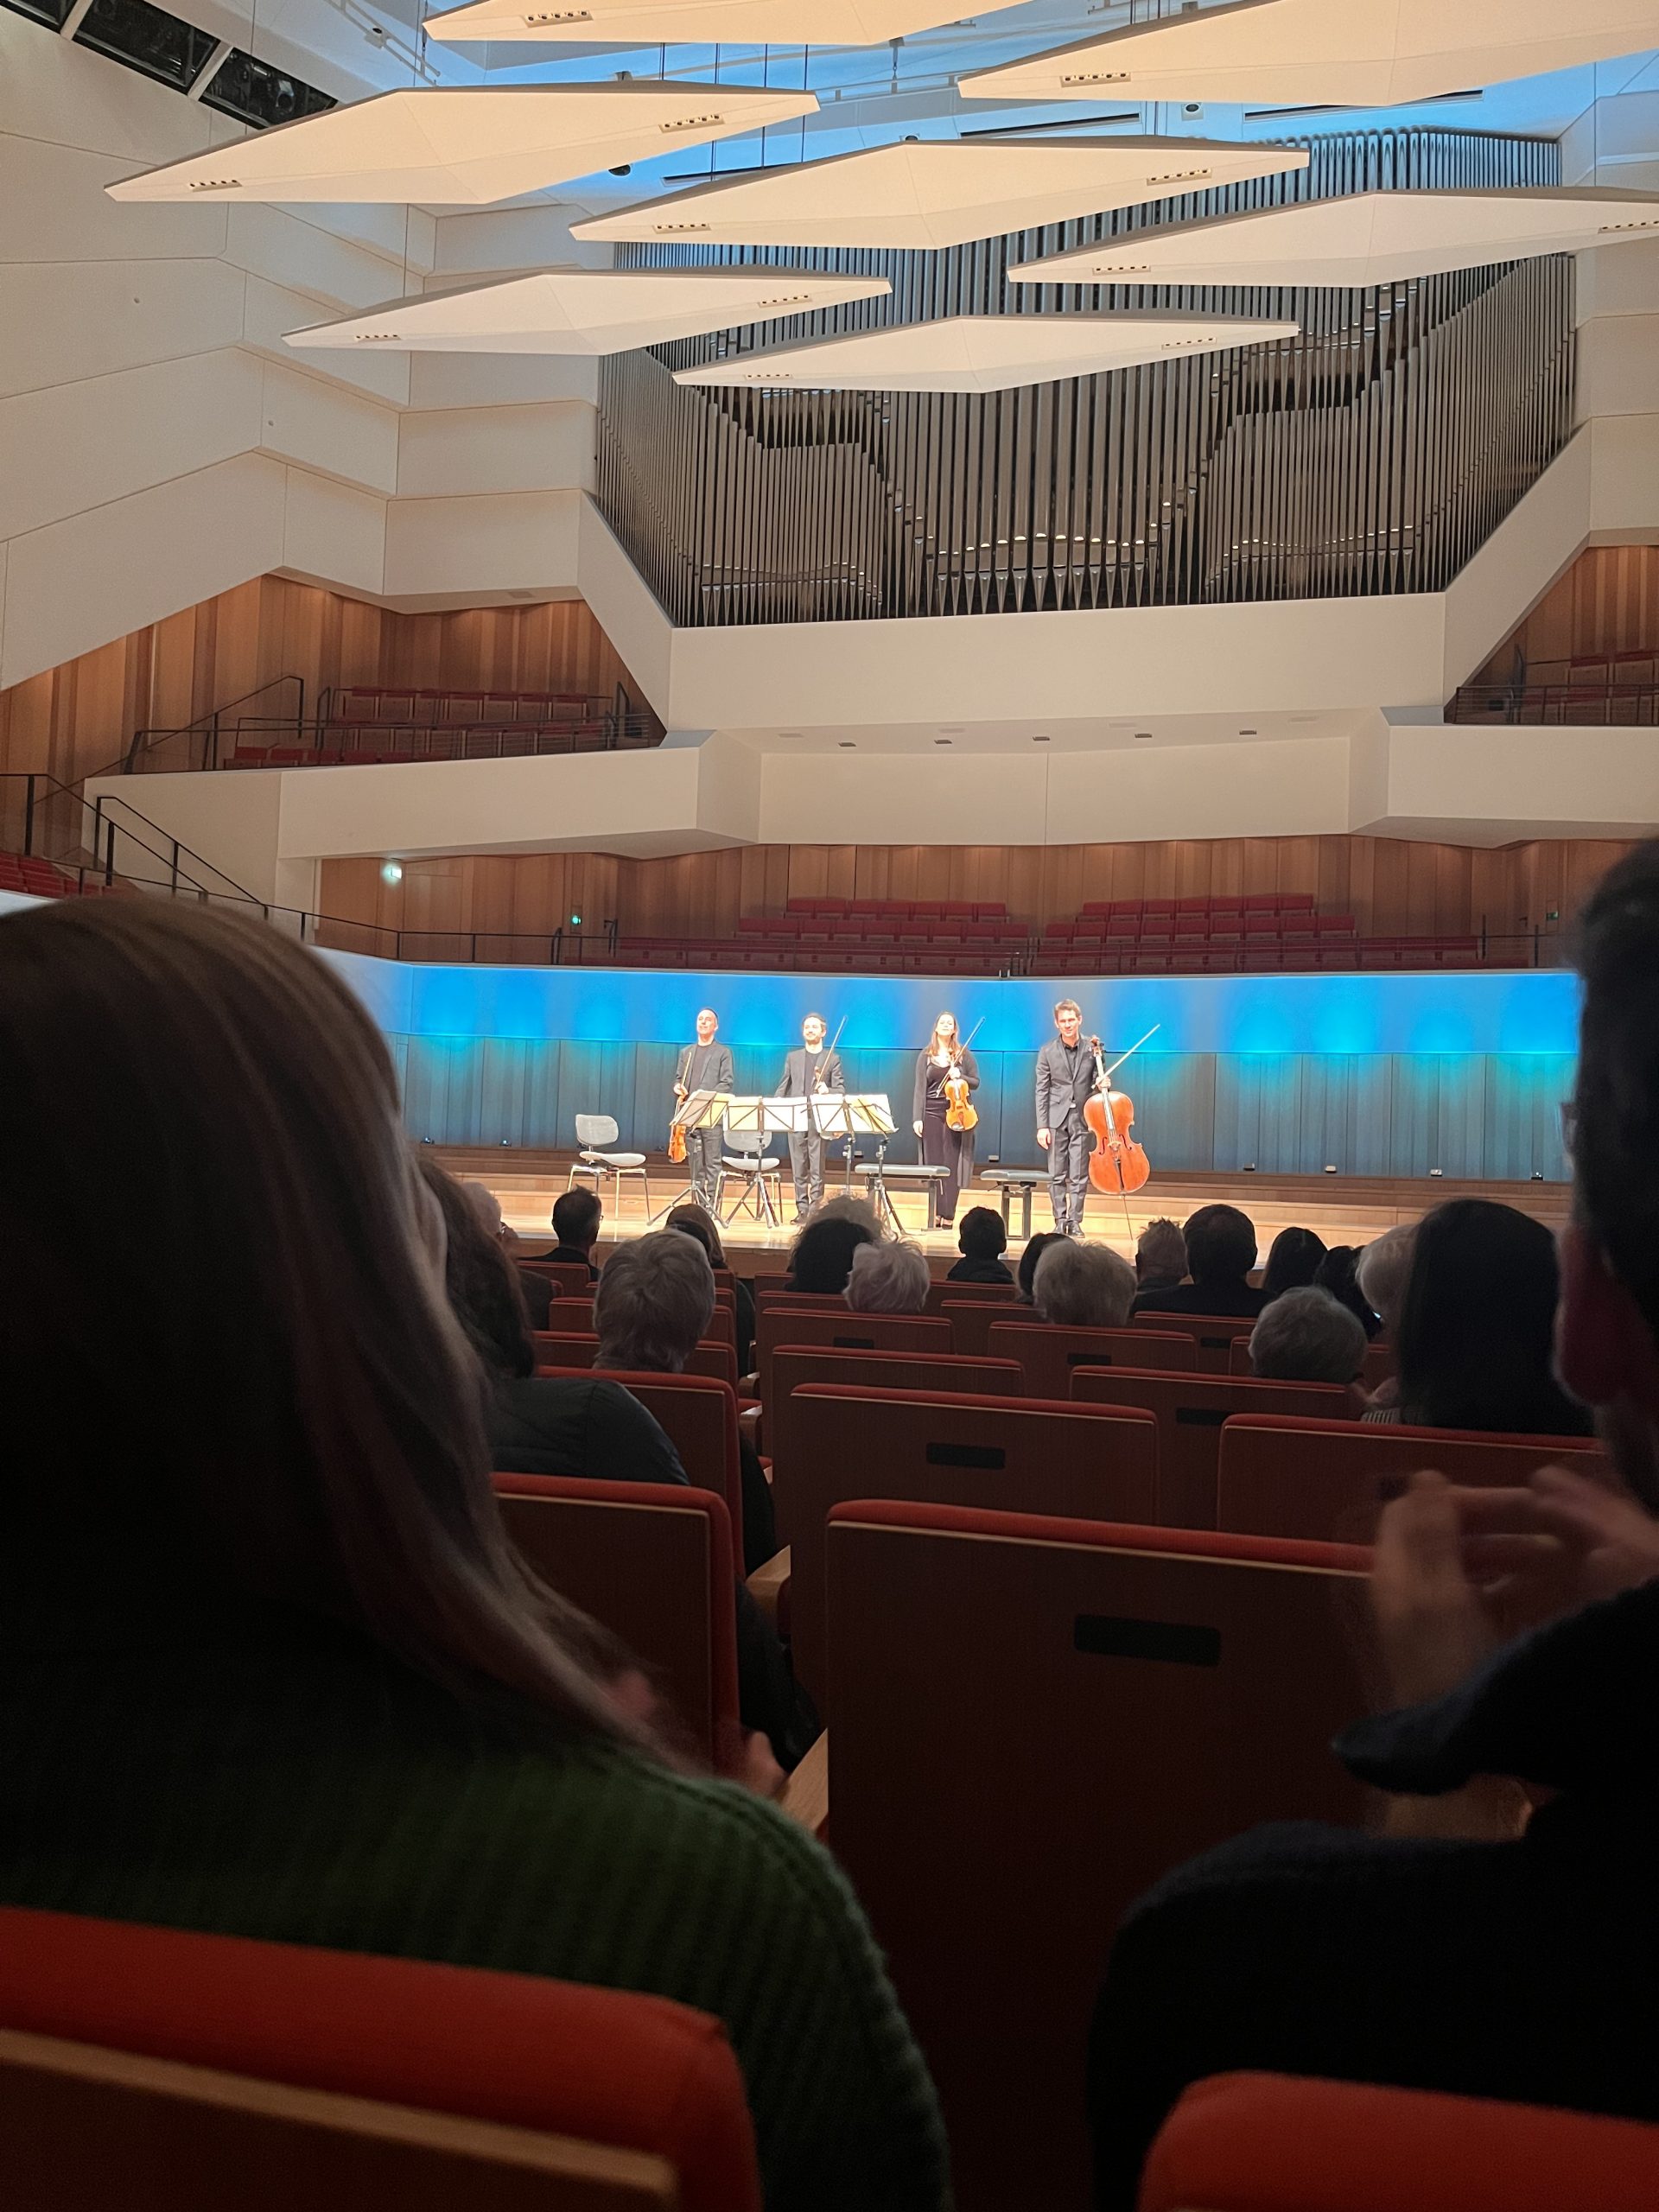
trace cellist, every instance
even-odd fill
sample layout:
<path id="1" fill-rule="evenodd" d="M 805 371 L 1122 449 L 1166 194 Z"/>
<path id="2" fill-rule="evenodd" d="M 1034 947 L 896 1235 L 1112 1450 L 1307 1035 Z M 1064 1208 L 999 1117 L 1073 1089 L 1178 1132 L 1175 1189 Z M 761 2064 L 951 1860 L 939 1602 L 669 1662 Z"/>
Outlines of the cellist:
<path id="1" fill-rule="evenodd" d="M 976 1056 L 962 1040 L 955 1014 L 943 1011 L 936 1020 L 930 1042 L 918 1056 L 913 1088 L 913 1130 L 920 1141 L 923 1164 L 944 1166 L 949 1171 L 944 1181 L 932 1185 L 932 1227 L 953 1227 L 962 1190 L 972 1181 L 974 1168 L 973 1111 L 962 1111 L 981 1084 Z M 951 1126 L 953 1122 L 969 1123 L 966 1128 Z"/>
<path id="2" fill-rule="evenodd" d="M 1049 1191 L 1056 1232 L 1072 1237 L 1082 1236 L 1089 1176 L 1090 1135 L 1083 1111 L 1090 1096 L 1101 1086 L 1096 1053 L 1082 1034 L 1082 1012 L 1076 1000 L 1058 1001 L 1052 1009 L 1058 1035 L 1041 1047 L 1037 1060 L 1035 1097 L 1038 1146 L 1049 1154 Z"/>

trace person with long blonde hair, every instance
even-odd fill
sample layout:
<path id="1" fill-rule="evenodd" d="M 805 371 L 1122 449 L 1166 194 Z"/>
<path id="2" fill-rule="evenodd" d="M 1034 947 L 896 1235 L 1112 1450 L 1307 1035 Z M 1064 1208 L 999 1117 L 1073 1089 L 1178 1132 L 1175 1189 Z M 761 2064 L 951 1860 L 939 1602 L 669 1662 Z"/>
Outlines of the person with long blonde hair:
<path id="1" fill-rule="evenodd" d="M 913 1088 L 913 1131 L 920 1141 L 923 1163 L 947 1169 L 944 1179 L 932 1186 L 932 1226 L 953 1227 L 962 1191 L 972 1182 L 974 1169 L 974 1133 L 949 1128 L 946 1084 L 965 1080 L 970 1094 L 979 1089 L 980 1077 L 976 1056 L 963 1043 L 956 1015 L 945 1010 L 938 1016 L 928 1045 L 918 1056 Z"/>

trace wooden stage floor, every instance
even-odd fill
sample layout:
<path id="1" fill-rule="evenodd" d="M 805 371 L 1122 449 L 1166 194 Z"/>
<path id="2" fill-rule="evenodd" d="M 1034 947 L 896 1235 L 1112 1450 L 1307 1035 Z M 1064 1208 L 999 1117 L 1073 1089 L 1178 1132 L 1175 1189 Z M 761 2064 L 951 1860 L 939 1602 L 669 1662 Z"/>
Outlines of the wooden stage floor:
<path id="1" fill-rule="evenodd" d="M 1434 1178 L 1368 1179 L 1325 1176 L 1155 1173 L 1146 1188 L 1125 1206 L 1090 1193 L 1085 1217 L 1085 1234 L 1129 1255 L 1145 1223 L 1163 1214 L 1179 1221 L 1203 1205 L 1222 1201 L 1242 1208 L 1255 1223 L 1262 1259 L 1279 1230 L 1292 1224 L 1313 1229 L 1329 1244 L 1359 1244 L 1452 1197 L 1477 1196 L 1511 1204 L 1558 1230 L 1567 1217 L 1568 1188 L 1565 1184 L 1455 1181 Z M 572 1153 L 437 1147 L 438 1156 L 454 1173 L 486 1184 L 498 1196 L 509 1224 L 530 1238 L 546 1234 L 552 1201 L 566 1186 Z M 746 1214 L 722 1225 L 722 1237 L 733 1255 L 777 1255 L 786 1249 L 795 1232 L 788 1221 L 771 1230 Z M 920 1193 L 896 1192 L 896 1205 L 908 1233 L 932 1259 L 943 1262 L 957 1251 L 954 1233 L 923 1230 L 926 1200 Z M 603 1243 L 639 1236 L 648 1226 L 647 1208 L 637 1178 L 627 1178 L 619 1212 L 607 1202 Z M 648 1162 L 653 1208 L 664 1208 L 684 1190 L 684 1173 L 658 1154 Z M 1052 1228 L 1045 1186 L 1033 1196 L 1032 1231 Z M 1012 1202 L 1011 1244 L 1020 1246 L 1021 1199 L 1017 1192 Z M 996 1192 L 977 1187 L 962 1204 L 998 1205 Z M 782 1183 L 785 1213 L 793 1211 L 786 1171 Z M 830 1180 L 825 1187 L 832 1196 L 842 1187 Z"/>

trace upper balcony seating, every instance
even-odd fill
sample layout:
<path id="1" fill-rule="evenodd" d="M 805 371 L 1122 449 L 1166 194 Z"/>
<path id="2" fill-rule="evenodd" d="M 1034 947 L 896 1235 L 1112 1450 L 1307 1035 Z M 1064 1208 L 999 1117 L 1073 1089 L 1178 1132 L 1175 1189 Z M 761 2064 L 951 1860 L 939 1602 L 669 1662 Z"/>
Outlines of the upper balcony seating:
<path id="1" fill-rule="evenodd" d="M 0 891 L 49 899 L 80 896 L 126 895 L 130 887 L 120 882 L 107 884 L 91 876 L 77 876 L 40 857 L 0 851 Z"/>

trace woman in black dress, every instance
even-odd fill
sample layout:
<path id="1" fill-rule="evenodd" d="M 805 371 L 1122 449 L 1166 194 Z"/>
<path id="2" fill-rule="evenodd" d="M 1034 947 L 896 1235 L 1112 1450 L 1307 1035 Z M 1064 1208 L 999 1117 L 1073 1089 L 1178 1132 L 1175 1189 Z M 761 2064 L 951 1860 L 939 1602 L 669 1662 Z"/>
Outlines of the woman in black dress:
<path id="1" fill-rule="evenodd" d="M 948 1012 L 938 1015 L 929 1046 L 918 1056 L 913 1096 L 913 1129 L 920 1141 L 923 1163 L 948 1168 L 947 1179 L 932 1187 L 934 1227 L 953 1226 L 962 1189 L 973 1181 L 974 1142 L 972 1131 L 960 1132 L 948 1128 L 945 1083 L 958 1076 L 967 1083 L 970 1093 L 977 1090 L 980 1079 L 975 1054 L 963 1045 L 956 1017 Z"/>

